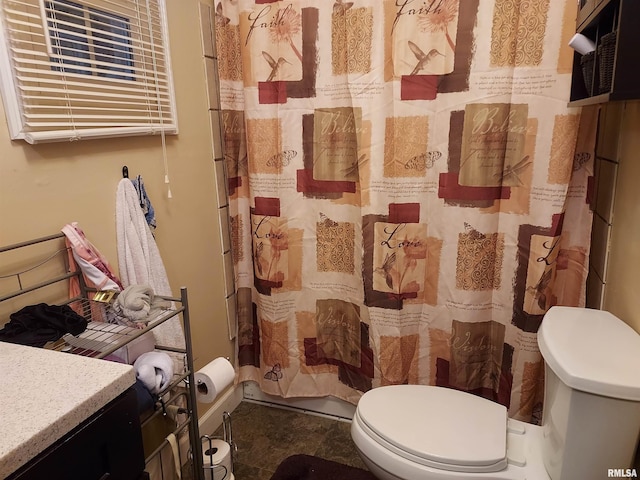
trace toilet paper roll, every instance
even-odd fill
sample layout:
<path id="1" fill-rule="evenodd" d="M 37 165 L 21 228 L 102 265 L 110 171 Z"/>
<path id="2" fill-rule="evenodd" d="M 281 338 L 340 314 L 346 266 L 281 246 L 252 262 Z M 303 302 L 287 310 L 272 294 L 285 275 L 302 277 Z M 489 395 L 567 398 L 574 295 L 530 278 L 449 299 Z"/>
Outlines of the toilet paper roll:
<path id="1" fill-rule="evenodd" d="M 205 439 L 202 443 L 203 465 L 206 480 L 231 480 L 233 477 L 232 470 L 230 445 L 225 441 L 218 439 L 209 440 Z"/>
<path id="2" fill-rule="evenodd" d="M 582 55 L 595 51 L 596 47 L 594 42 L 587 37 L 581 34 L 577 33 L 572 38 L 569 42 L 569 46 L 575 50 Z"/>
<path id="3" fill-rule="evenodd" d="M 212 403 L 220 392 L 233 383 L 235 376 L 235 372 L 233 367 L 229 361 L 222 357 L 218 357 L 198 371 L 194 375 L 196 383 L 196 392 L 197 401 L 203 403 Z"/>

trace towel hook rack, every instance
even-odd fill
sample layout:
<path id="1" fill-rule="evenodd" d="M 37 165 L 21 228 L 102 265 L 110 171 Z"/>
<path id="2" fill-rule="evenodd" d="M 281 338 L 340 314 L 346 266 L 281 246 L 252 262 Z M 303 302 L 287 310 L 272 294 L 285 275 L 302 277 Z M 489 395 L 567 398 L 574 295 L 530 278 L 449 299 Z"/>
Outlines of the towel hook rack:
<path id="1" fill-rule="evenodd" d="M 122 167 L 122 172 L 123 178 L 129 178 L 128 168 L 126 165 Z"/>

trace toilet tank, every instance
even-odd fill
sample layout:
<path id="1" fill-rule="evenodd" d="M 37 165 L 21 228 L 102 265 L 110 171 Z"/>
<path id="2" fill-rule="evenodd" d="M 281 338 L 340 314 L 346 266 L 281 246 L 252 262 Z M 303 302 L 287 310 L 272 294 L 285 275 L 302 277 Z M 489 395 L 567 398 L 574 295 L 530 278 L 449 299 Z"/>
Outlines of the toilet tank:
<path id="1" fill-rule="evenodd" d="M 630 468 L 640 433 L 640 336 L 633 329 L 609 312 L 575 307 L 552 307 L 545 316 L 538 333 L 538 343 L 545 362 L 545 399 L 543 415 L 543 442 L 542 449 L 545 468 L 552 480 L 580 480 L 592 478 L 607 478 L 609 469 Z"/>

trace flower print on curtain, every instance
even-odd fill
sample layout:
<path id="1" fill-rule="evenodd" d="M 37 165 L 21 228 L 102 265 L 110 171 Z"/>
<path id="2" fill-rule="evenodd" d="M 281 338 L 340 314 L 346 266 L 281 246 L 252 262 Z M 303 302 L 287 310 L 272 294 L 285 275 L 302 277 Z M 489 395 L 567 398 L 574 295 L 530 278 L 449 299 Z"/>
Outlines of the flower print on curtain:
<path id="1" fill-rule="evenodd" d="M 277 2 L 272 5 L 267 4 L 249 14 L 247 18 L 249 23 L 245 38 L 249 48 L 244 50 L 249 59 L 248 66 L 245 70 L 249 72 L 253 79 L 263 82 L 273 82 L 302 78 L 301 34 L 302 26 L 301 15 L 293 7 L 292 3 L 284 4 L 280 7 Z M 261 27 L 266 20 L 270 23 L 268 28 Z"/>
<path id="2" fill-rule="evenodd" d="M 588 203 L 597 110 L 567 108 L 572 52 L 567 46 L 576 12 L 575 1 L 481 0 L 333 0 L 220 0 L 215 4 L 224 154 L 229 186 L 233 254 L 238 290 L 238 356 L 240 380 L 257 382 L 265 393 L 287 397 L 333 396 L 354 403 L 370 388 L 401 383 L 438 385 L 466 391 L 506 405 L 511 417 L 536 422 L 541 412 L 543 363 L 535 336 L 545 312 L 553 305 L 583 305 L 591 219 Z"/>
<path id="3" fill-rule="evenodd" d="M 384 224 L 377 224 L 376 229 L 374 245 L 380 248 L 374 248 L 374 264 L 381 265 L 374 270 L 374 289 L 398 295 L 412 296 L 424 290 L 425 267 L 427 250 L 426 235 L 426 225 L 420 225 L 402 224 L 398 225 Z M 395 246 L 390 246 L 389 239 L 396 235 L 399 237 Z"/>
<path id="4" fill-rule="evenodd" d="M 282 287 L 288 268 L 288 259 L 287 255 L 288 245 L 288 236 L 286 230 L 286 221 L 282 222 L 278 219 L 262 215 L 255 215 L 254 220 L 255 227 L 254 234 L 256 239 L 254 245 L 253 255 L 254 263 L 254 269 L 256 277 L 256 284 L 260 283 L 274 287 Z"/>
<path id="5" fill-rule="evenodd" d="M 395 76 L 410 75 L 439 75 L 451 73 L 454 67 L 455 45 L 459 6 L 459 0 L 440 0 L 428 2 L 413 2 L 409 0 L 403 0 L 395 3 L 396 12 L 391 26 L 393 68 Z"/>

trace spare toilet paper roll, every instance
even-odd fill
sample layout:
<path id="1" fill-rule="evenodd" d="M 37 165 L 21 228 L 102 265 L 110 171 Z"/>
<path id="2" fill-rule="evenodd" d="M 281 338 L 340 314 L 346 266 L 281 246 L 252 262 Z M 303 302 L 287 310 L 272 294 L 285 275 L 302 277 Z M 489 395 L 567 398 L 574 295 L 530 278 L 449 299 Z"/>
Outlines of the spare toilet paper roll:
<path id="1" fill-rule="evenodd" d="M 218 357 L 198 371 L 194 375 L 196 383 L 196 392 L 197 401 L 203 403 L 212 403 L 220 392 L 233 383 L 235 376 L 235 372 L 233 367 L 229 361 L 222 357 Z"/>
<path id="2" fill-rule="evenodd" d="M 595 51 L 596 47 L 594 42 L 587 37 L 581 34 L 577 33 L 572 38 L 569 42 L 569 46 L 576 50 L 579 54 L 584 55 L 591 52 Z"/>
<path id="3" fill-rule="evenodd" d="M 210 440 L 206 439 L 202 441 L 203 467 L 205 471 L 205 478 L 215 480 L 232 480 L 232 475 L 231 452 L 230 445 L 225 441 L 218 439 Z"/>

